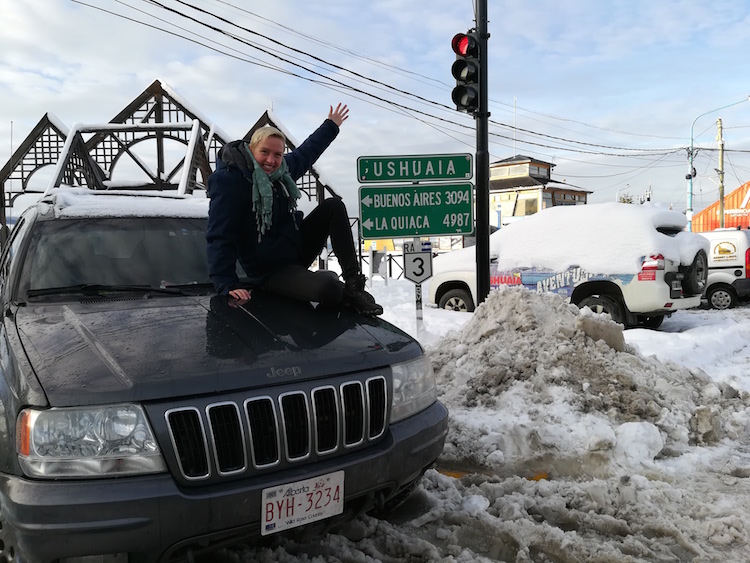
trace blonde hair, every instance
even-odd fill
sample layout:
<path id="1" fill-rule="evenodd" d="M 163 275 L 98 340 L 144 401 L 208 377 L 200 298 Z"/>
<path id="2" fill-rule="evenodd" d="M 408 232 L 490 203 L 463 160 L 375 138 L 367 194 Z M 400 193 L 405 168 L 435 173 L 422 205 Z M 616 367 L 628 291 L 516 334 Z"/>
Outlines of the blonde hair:
<path id="1" fill-rule="evenodd" d="M 251 137 L 249 144 L 250 148 L 253 149 L 259 145 L 264 140 L 270 137 L 279 137 L 286 145 L 286 139 L 283 133 L 277 128 L 270 126 L 265 126 L 256 130 Z"/>

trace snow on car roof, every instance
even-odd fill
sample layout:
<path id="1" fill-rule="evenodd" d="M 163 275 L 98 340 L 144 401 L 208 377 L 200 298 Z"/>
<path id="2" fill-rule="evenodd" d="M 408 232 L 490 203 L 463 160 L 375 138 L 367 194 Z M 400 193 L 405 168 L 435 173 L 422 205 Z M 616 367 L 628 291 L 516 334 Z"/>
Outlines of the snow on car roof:
<path id="1" fill-rule="evenodd" d="M 198 218 L 207 217 L 209 200 L 205 197 L 177 195 L 167 192 L 114 190 L 102 191 L 93 191 L 86 188 L 57 188 L 49 191 L 47 195 L 39 202 L 40 206 L 51 206 L 56 218 L 91 217 L 175 217 Z"/>
<path id="2" fill-rule="evenodd" d="M 665 258 L 687 265 L 691 264 L 697 251 L 708 248 L 704 238 L 690 232 L 682 231 L 673 236 L 660 233 L 657 229 L 683 230 L 687 223 L 684 214 L 653 203 L 638 205 L 613 202 L 575 206 L 559 206 L 545 209 L 502 228 L 490 236 L 490 253 L 498 256 L 498 269 L 502 271 L 519 267 L 534 267 L 562 271 L 572 266 L 578 266 L 592 273 L 613 273 L 632 274 L 640 271 L 643 257 L 661 253 Z M 471 255 L 456 255 L 459 251 L 448 253 L 436 259 L 435 271 L 465 270 L 475 256 L 475 249 L 466 249 Z"/>

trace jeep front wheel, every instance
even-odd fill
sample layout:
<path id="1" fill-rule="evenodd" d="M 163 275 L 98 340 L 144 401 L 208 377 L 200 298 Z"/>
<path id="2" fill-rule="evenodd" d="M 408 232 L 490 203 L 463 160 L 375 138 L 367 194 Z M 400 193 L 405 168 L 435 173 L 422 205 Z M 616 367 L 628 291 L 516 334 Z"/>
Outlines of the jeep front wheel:
<path id="1" fill-rule="evenodd" d="M 626 322 L 624 308 L 620 302 L 614 297 L 607 295 L 592 295 L 585 298 L 578 304 L 579 308 L 588 307 L 595 313 L 607 313 L 614 322 L 621 324 L 627 327 Z"/>
<path id="2" fill-rule="evenodd" d="M 453 289 L 446 292 L 439 300 L 439 307 L 450 310 L 468 312 L 474 312 L 475 306 L 471 295 L 468 291 L 461 289 Z"/>

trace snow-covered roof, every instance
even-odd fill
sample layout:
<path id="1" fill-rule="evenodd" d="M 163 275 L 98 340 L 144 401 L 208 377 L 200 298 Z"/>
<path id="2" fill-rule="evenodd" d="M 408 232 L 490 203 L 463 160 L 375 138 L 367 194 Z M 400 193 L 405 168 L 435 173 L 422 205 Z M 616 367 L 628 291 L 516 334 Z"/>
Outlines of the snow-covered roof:
<path id="1" fill-rule="evenodd" d="M 171 99 L 178 103 L 203 123 L 209 126 L 209 130 L 215 134 L 226 140 L 233 138 L 228 135 L 190 103 L 163 80 L 160 79 L 159 81 L 165 93 L 167 93 Z"/>
<path id="2" fill-rule="evenodd" d="M 49 191 L 37 205 L 41 207 L 42 212 L 54 212 L 55 218 L 106 217 L 170 217 L 203 218 L 208 216 L 209 199 L 203 197 L 189 196 L 153 191 L 93 191 L 86 188 L 56 188 Z"/>
<path id="3" fill-rule="evenodd" d="M 501 228 L 490 236 L 490 253 L 498 255 L 498 269 L 503 270 L 521 267 L 534 267 L 562 271 L 572 266 L 578 266 L 592 273 L 608 273 L 631 274 L 641 271 L 642 257 L 660 253 L 667 259 L 689 266 L 700 248 L 707 250 L 704 238 L 690 232 L 682 231 L 673 236 L 660 233 L 656 228 L 684 229 L 687 223 L 684 214 L 656 204 L 637 205 L 611 202 L 598 204 L 552 207 Z M 475 250 L 473 247 L 444 254 L 435 259 L 434 271 L 461 271 L 475 263 Z"/>
<path id="4" fill-rule="evenodd" d="M 295 137 L 291 133 L 273 113 L 271 109 L 265 111 L 273 125 L 283 133 L 287 140 L 291 142 L 296 148 L 299 144 Z"/>
<path id="5" fill-rule="evenodd" d="M 67 137 L 69 133 L 69 129 L 67 125 L 55 115 L 51 112 L 47 112 L 46 116 L 50 123 L 60 131 L 64 135 Z"/>

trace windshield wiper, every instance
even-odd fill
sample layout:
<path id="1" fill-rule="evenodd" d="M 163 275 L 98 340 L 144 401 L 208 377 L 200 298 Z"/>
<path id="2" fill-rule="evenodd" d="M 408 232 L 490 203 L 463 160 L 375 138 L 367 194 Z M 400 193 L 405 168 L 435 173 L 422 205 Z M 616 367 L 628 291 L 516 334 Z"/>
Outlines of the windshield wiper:
<path id="1" fill-rule="evenodd" d="M 76 293 L 95 293 L 118 292 L 135 292 L 158 293 L 177 295 L 189 295 L 177 287 L 169 287 L 161 288 L 148 285 L 116 285 L 94 284 L 78 284 L 68 286 L 32 289 L 27 290 L 27 296 L 31 297 L 49 295 L 58 295 Z"/>

